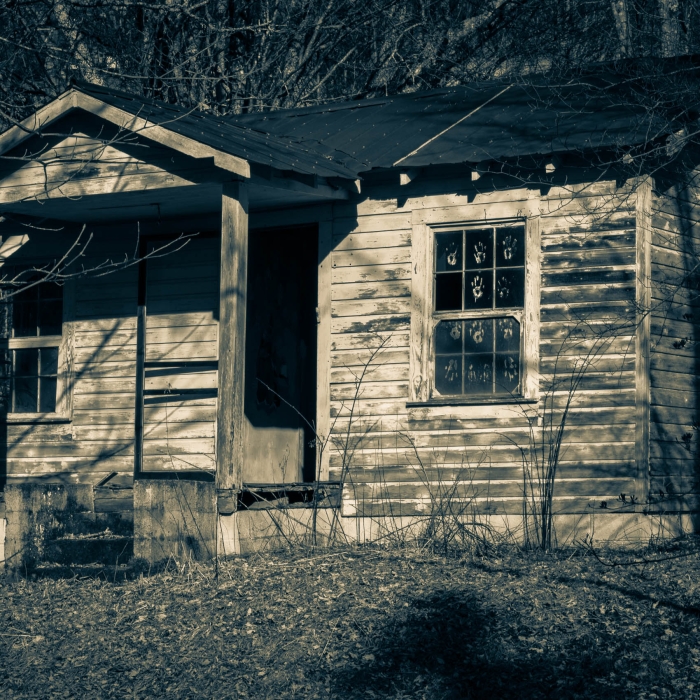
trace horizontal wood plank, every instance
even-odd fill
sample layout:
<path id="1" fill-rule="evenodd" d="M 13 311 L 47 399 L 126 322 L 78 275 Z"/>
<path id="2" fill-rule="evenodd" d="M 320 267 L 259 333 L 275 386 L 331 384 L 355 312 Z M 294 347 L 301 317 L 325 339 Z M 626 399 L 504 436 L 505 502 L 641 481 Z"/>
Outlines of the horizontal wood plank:
<path id="1" fill-rule="evenodd" d="M 332 268 L 331 275 L 331 279 L 332 285 L 339 284 L 384 281 L 411 280 L 411 267 L 410 263 L 403 263 L 401 264 L 375 264 L 377 265 L 369 264 L 363 266 L 337 267 Z"/>
<path id="2" fill-rule="evenodd" d="M 377 299 L 386 298 L 409 297 L 411 293 L 411 288 L 410 281 L 388 281 L 342 284 L 334 284 L 331 288 L 331 297 L 332 301 L 347 300 L 357 301 L 365 299 Z"/>
<path id="3" fill-rule="evenodd" d="M 395 265 L 411 261 L 411 249 L 408 245 L 404 247 L 396 248 L 363 249 L 359 250 L 333 252 L 331 256 L 332 263 L 332 268 Z"/>

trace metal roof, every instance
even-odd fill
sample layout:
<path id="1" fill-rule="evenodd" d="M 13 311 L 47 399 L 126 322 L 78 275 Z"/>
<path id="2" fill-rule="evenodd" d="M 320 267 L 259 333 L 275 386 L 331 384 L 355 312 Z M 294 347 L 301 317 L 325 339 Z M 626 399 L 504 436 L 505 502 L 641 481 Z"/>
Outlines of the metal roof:
<path id="1" fill-rule="evenodd" d="M 657 124 L 655 117 L 623 95 L 618 85 L 609 76 L 566 85 L 483 83 L 376 99 L 346 102 L 302 109 L 250 114 L 228 118 L 229 123 L 250 127 L 318 149 L 327 149 L 348 168 L 359 174 L 375 168 L 418 167 L 439 164 L 470 163 L 573 151 L 626 146 L 641 143 L 669 131 L 668 123 Z"/>
<path id="2" fill-rule="evenodd" d="M 333 150 L 326 147 L 321 152 L 309 143 L 301 143 L 256 129 L 249 125 L 238 124 L 201 111 L 189 110 L 96 85 L 75 81 L 74 88 L 85 94 L 186 137 L 196 140 L 224 153 L 242 158 L 252 163 L 273 167 L 280 170 L 327 177 L 356 178 L 356 171 L 348 168 L 336 158 Z"/>

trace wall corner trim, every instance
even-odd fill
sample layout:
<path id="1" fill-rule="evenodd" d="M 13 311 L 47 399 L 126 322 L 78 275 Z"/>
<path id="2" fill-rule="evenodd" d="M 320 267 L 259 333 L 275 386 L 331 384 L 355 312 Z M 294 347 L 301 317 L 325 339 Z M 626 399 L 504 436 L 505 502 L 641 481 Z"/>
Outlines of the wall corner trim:
<path id="1" fill-rule="evenodd" d="M 638 504 L 642 508 L 648 499 L 649 485 L 650 431 L 650 356 L 651 334 L 651 222 L 653 187 L 653 180 L 649 176 L 640 182 L 637 188 L 636 211 L 636 299 L 637 305 L 636 326 L 635 381 L 636 390 L 635 399 L 635 462 L 636 466 L 635 495 Z"/>

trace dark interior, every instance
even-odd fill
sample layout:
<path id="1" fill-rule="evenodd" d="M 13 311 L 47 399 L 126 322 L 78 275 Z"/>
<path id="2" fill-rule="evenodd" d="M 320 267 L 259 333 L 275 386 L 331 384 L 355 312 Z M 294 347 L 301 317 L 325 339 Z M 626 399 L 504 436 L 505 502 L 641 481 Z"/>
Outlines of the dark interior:
<path id="1" fill-rule="evenodd" d="M 317 226 L 300 228 L 278 228 L 251 231 L 249 243 L 248 292 L 246 329 L 245 414 L 255 427 L 304 428 L 303 482 L 312 482 L 315 477 L 316 449 L 314 432 L 308 423 L 316 424 L 317 347 L 318 243 Z"/>

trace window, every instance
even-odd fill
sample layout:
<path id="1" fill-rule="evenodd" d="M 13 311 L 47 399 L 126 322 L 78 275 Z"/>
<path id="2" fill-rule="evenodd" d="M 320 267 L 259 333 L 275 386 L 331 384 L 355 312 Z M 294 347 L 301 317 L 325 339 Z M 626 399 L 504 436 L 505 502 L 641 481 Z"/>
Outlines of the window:
<path id="1" fill-rule="evenodd" d="M 408 404 L 446 404 L 467 405 L 536 402 L 538 393 L 539 315 L 539 201 L 533 198 L 523 201 L 471 204 L 425 210 L 413 214 L 412 251 L 411 357 Z"/>
<path id="2" fill-rule="evenodd" d="M 479 396 L 512 395 L 520 393 L 520 361 L 521 329 L 525 292 L 525 224 L 467 227 L 456 231 L 436 232 L 434 238 L 434 321 L 432 342 L 434 348 L 433 393 L 442 396 Z"/>
<path id="3" fill-rule="evenodd" d="M 2 404 L 8 414 L 55 414 L 60 400 L 60 361 L 62 341 L 63 313 L 63 287 L 51 282 L 41 282 L 36 278 L 28 278 L 22 286 L 4 290 L 4 297 L 0 304 L 0 328 L 3 340 L 2 345 Z"/>

